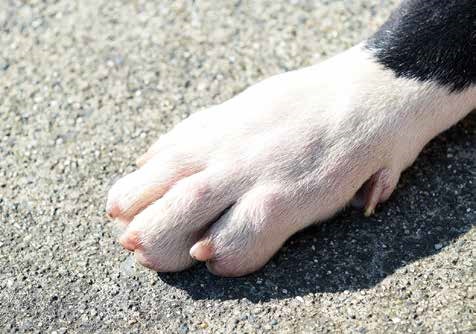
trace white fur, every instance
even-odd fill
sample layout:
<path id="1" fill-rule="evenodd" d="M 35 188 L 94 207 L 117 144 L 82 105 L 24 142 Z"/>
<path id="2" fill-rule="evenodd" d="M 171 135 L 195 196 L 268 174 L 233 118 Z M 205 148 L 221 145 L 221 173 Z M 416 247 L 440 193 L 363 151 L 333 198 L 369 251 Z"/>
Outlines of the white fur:
<path id="1" fill-rule="evenodd" d="M 225 275 L 243 275 L 263 266 L 290 235 L 314 222 L 329 218 L 350 201 L 358 189 L 378 170 L 387 169 L 389 177 L 389 195 L 397 183 L 401 172 L 412 163 L 426 143 L 439 133 L 454 124 L 476 107 L 476 89 L 472 87 L 460 93 L 450 93 L 445 87 L 396 77 L 376 63 L 367 51 L 359 45 L 318 65 L 272 77 L 253 86 L 229 101 L 193 115 L 162 138 L 152 151 L 154 158 L 136 172 L 120 180 L 109 192 L 108 207 L 115 205 L 132 220 L 125 233 L 140 232 L 140 246 L 136 251 L 139 260 L 155 270 L 164 271 L 182 270 L 194 262 L 188 253 L 192 245 L 204 236 L 213 245 L 214 257 L 207 263 L 213 272 Z M 229 211 L 214 224 L 221 211 L 230 206 Z"/>

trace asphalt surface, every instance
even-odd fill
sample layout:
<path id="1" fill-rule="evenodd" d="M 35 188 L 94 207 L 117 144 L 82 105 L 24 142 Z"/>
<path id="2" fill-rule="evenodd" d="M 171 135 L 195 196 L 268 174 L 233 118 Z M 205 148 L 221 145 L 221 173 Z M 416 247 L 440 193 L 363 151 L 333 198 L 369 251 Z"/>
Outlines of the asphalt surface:
<path id="1" fill-rule="evenodd" d="M 350 208 L 330 221 L 307 230 L 292 238 L 262 271 L 240 279 L 226 279 L 213 276 L 201 264 L 188 271 L 174 274 L 158 274 L 139 267 L 115 240 L 115 231 L 104 215 L 105 196 L 113 180 L 134 168 L 132 161 L 163 132 L 195 110 L 226 100 L 252 83 L 276 73 L 314 63 L 361 41 L 379 26 L 397 2 L 380 0 L 332 1 L 127 1 L 87 0 L 30 1 L 0 0 L 0 332 L 133 332 L 186 333 L 274 332 L 431 333 L 469 332 L 475 330 L 476 168 L 476 113 L 430 143 L 415 164 L 402 177 L 398 190 L 370 219 Z"/>

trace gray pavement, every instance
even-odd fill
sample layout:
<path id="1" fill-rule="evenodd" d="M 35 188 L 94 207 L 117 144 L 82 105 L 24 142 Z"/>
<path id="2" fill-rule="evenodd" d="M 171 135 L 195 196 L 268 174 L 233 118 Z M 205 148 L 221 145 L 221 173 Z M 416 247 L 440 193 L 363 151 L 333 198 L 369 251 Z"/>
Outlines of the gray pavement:
<path id="1" fill-rule="evenodd" d="M 397 2 L 381 0 L 329 1 L 186 1 L 0 0 L 0 332 L 95 332 L 222 333 L 249 332 L 447 333 L 475 331 L 476 159 L 476 117 L 475 113 L 431 143 L 403 177 L 395 194 L 372 218 L 364 218 L 361 213 L 349 209 L 328 222 L 295 235 L 262 271 L 240 279 L 216 278 L 199 265 L 188 271 L 174 274 L 158 274 L 142 268 L 116 243 L 114 227 L 104 216 L 105 195 L 113 180 L 133 169 L 133 160 L 164 131 L 195 110 L 226 100 L 252 83 L 276 73 L 315 63 L 362 40 L 379 26 Z"/>

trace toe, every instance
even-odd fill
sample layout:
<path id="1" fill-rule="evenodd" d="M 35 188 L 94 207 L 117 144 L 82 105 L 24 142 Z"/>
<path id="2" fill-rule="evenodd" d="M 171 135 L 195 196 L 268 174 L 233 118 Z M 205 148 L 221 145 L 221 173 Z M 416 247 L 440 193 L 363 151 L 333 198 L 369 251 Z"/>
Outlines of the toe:
<path id="1" fill-rule="evenodd" d="M 205 240 L 202 240 L 196 243 L 190 250 L 190 255 L 195 259 L 203 262 L 211 259 L 214 255 L 214 250 L 212 245 L 209 239 Z"/>
<path id="2" fill-rule="evenodd" d="M 285 195 L 279 191 L 272 190 L 273 187 L 264 187 L 248 193 L 213 225 L 202 239 L 193 246 L 191 250 L 192 255 L 198 260 L 207 261 L 207 266 L 212 273 L 222 276 L 229 276 L 233 277 L 245 275 L 261 268 L 274 254 L 280 248 L 287 238 L 297 231 L 297 224 L 293 224 L 292 210 L 287 203 Z"/>
<path id="3" fill-rule="evenodd" d="M 106 205 L 106 213 L 108 218 L 110 219 L 114 219 L 119 216 L 120 212 L 120 210 L 116 202 L 112 201 L 108 201 Z"/>
<path id="4" fill-rule="evenodd" d="M 214 171 L 207 169 L 180 181 L 171 188 L 163 197 L 146 208 L 132 220 L 128 227 L 129 231 L 141 231 L 140 249 L 136 251 L 142 263 L 146 263 L 148 267 L 158 271 L 177 271 L 182 270 L 192 265 L 194 261 L 189 251 L 202 235 L 204 230 L 228 207 L 240 196 L 240 189 L 242 185 L 228 178 L 231 174 L 220 171 Z M 206 254 L 198 252 L 196 257 L 200 258 Z"/>
<path id="5" fill-rule="evenodd" d="M 189 157 L 182 155 L 175 155 L 166 157 L 156 157 L 141 168 L 117 181 L 110 190 L 106 206 L 107 214 L 112 218 L 121 218 L 122 220 L 129 221 L 144 208 L 151 203 L 164 195 L 175 183 L 181 179 L 197 172 L 203 168 L 201 162 Z"/>
<path id="6" fill-rule="evenodd" d="M 364 215 L 368 217 L 374 214 L 376 206 L 380 203 L 386 201 L 390 196 L 398 183 L 399 173 L 395 173 L 391 170 L 387 168 L 382 168 L 375 173 L 366 181 L 355 195 L 351 202 L 353 206 L 364 209 Z"/>
<path id="7" fill-rule="evenodd" d="M 134 251 L 139 249 L 140 248 L 141 238 L 140 232 L 136 231 L 127 231 L 127 232 L 120 236 L 119 240 L 118 240 L 121 245 L 126 249 L 130 251 Z"/>

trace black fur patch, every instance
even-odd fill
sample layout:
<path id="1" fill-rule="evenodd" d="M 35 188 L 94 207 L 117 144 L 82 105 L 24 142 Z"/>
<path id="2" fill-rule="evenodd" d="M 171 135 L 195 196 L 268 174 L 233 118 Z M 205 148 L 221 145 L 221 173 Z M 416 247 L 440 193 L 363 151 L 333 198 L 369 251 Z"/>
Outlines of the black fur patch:
<path id="1" fill-rule="evenodd" d="M 453 91 L 459 91 L 471 85 L 476 84 L 476 0 L 405 0 L 400 6 L 390 17 L 387 21 L 368 41 L 366 47 L 372 51 L 379 63 L 394 71 L 398 77 L 412 78 L 424 81 L 435 81 L 442 85 L 449 87 Z"/>

